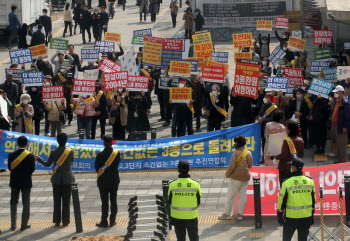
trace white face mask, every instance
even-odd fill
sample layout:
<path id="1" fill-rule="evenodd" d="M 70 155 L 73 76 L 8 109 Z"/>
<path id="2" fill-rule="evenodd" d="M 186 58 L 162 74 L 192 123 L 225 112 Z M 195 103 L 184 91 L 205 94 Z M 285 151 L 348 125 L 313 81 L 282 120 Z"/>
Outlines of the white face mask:
<path id="1" fill-rule="evenodd" d="M 283 49 L 285 52 L 288 48 L 287 47 L 283 47 Z"/>
<path id="2" fill-rule="evenodd" d="M 147 70 L 148 68 L 148 66 L 144 66 L 144 69 Z"/>
<path id="3" fill-rule="evenodd" d="M 183 88 L 185 85 L 183 83 L 179 83 L 178 87 L 179 86 L 181 88 Z"/>
<path id="4" fill-rule="evenodd" d="M 282 35 L 283 38 L 287 38 L 287 36 L 286 35 Z"/>
<path id="5" fill-rule="evenodd" d="M 334 93 L 334 97 L 337 99 L 339 96 L 339 94 L 338 93 Z"/>
<path id="6" fill-rule="evenodd" d="M 37 87 L 33 87 L 30 89 L 34 92 L 38 91 L 37 90 Z"/>
<path id="7" fill-rule="evenodd" d="M 51 86 L 51 83 L 49 82 L 45 82 L 45 86 Z"/>
<path id="8" fill-rule="evenodd" d="M 217 91 L 212 91 L 212 93 L 215 97 L 218 93 Z"/>
<path id="9" fill-rule="evenodd" d="M 60 72 L 64 74 L 67 72 L 66 69 L 60 69 Z"/>
<path id="10" fill-rule="evenodd" d="M 267 99 L 265 97 L 263 100 L 264 105 L 265 104 L 267 103 Z"/>
<path id="11" fill-rule="evenodd" d="M 24 100 L 21 102 L 25 105 L 27 105 L 29 101 L 25 99 L 26 100 Z"/>
<path id="12" fill-rule="evenodd" d="M 263 63 L 262 61 L 263 65 L 267 65 L 267 61 L 263 61 Z"/>
<path id="13" fill-rule="evenodd" d="M 263 44 L 266 44 L 268 42 L 266 41 L 262 41 Z"/>
<path id="14" fill-rule="evenodd" d="M 254 51 L 252 50 L 250 50 L 250 53 L 254 53 Z"/>
<path id="15" fill-rule="evenodd" d="M 165 70 L 162 69 L 161 72 L 161 74 L 165 74 Z"/>
<path id="16" fill-rule="evenodd" d="M 41 60 L 45 63 L 49 61 L 47 60 L 49 59 L 45 58 Z"/>
<path id="17" fill-rule="evenodd" d="M 283 68 L 280 72 L 282 75 L 284 72 Z"/>
<path id="18" fill-rule="evenodd" d="M 294 56 L 295 59 L 299 59 L 299 56 Z"/>
<path id="19" fill-rule="evenodd" d="M 290 170 L 292 174 L 293 170 L 293 169 L 291 168 Z"/>

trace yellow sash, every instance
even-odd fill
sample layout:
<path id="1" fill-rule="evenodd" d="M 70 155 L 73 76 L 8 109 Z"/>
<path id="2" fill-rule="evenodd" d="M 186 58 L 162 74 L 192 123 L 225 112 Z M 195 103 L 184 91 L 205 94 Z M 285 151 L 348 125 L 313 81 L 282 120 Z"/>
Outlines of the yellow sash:
<path id="1" fill-rule="evenodd" d="M 189 103 L 188 103 L 188 105 L 187 105 L 190 111 L 194 114 L 194 109 L 193 104 Z"/>
<path id="2" fill-rule="evenodd" d="M 285 140 L 286 140 L 289 147 L 291 153 L 293 157 L 294 158 L 298 158 L 297 152 L 294 144 L 290 137 L 286 137 Z"/>
<path id="3" fill-rule="evenodd" d="M 77 107 L 84 105 L 85 105 L 94 101 L 95 100 L 94 97 L 89 97 L 91 98 L 86 99 L 83 101 L 77 103 L 76 106 Z"/>
<path id="4" fill-rule="evenodd" d="M 145 76 L 150 77 L 150 74 L 143 68 L 142 67 L 141 71 Z"/>
<path id="5" fill-rule="evenodd" d="M 99 101 L 101 96 L 102 96 L 103 92 L 103 91 L 100 90 L 97 95 L 96 97 L 98 102 Z"/>
<path id="6" fill-rule="evenodd" d="M 268 108 L 263 116 L 263 118 L 266 118 L 271 112 L 277 108 L 277 106 L 276 105 L 272 105 L 272 106 Z"/>
<path id="7" fill-rule="evenodd" d="M 304 95 L 304 98 L 307 103 L 310 110 L 312 110 L 313 105 L 308 96 L 306 95 Z"/>
<path id="8" fill-rule="evenodd" d="M 65 77 L 60 73 L 58 73 L 58 76 L 60 79 L 61 80 L 64 82 L 66 81 Z"/>
<path id="9" fill-rule="evenodd" d="M 107 99 L 112 100 L 113 99 L 113 95 L 111 91 L 109 91 L 111 90 L 107 91 Z"/>
<path id="10" fill-rule="evenodd" d="M 11 170 L 15 169 L 15 167 L 17 167 L 30 153 L 29 151 L 25 150 L 11 163 Z"/>
<path id="11" fill-rule="evenodd" d="M 29 128 L 32 132 L 33 128 L 32 124 L 28 118 L 26 116 L 26 119 L 23 113 L 22 117 L 25 123 Z M 17 104 L 16 106 L 16 110 L 17 108 L 18 112 L 22 112 L 23 110 L 23 108 L 19 105 L 21 104 Z"/>
<path id="12" fill-rule="evenodd" d="M 220 107 L 217 105 L 216 106 L 215 99 L 215 98 L 213 94 L 211 92 L 210 95 L 211 102 L 215 109 L 220 113 L 226 117 L 228 116 L 228 113 Z"/>
<path id="13" fill-rule="evenodd" d="M 248 153 L 248 151 L 246 147 L 238 158 L 237 158 L 235 166 L 237 167 L 243 160 L 245 160 L 246 157 Z"/>
<path id="14" fill-rule="evenodd" d="M 110 165 L 112 164 L 116 157 L 118 153 L 118 150 L 113 150 L 111 154 L 105 163 L 99 170 L 97 174 L 97 178 L 99 178 Z"/>
<path id="15" fill-rule="evenodd" d="M 52 171 L 51 178 L 51 180 L 53 176 L 56 172 L 59 167 L 63 165 L 63 164 L 67 158 L 71 150 L 71 149 L 66 147 L 65 151 L 63 153 L 54 166 Z"/>

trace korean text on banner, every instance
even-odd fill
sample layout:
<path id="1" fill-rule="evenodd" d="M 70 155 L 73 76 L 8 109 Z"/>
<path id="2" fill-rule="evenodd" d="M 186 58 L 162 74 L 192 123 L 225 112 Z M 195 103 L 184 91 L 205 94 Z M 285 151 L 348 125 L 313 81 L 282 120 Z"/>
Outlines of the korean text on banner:
<path id="1" fill-rule="evenodd" d="M 211 60 L 212 59 L 208 59 L 207 62 L 207 64 L 205 65 L 210 66 L 219 67 L 223 67 L 225 71 L 224 72 L 224 76 L 226 76 L 228 72 L 229 65 L 224 63 L 219 62 Z"/>
<path id="2" fill-rule="evenodd" d="M 314 60 L 327 60 L 331 59 L 333 55 L 333 51 L 332 48 L 324 48 L 322 49 L 315 49 L 314 52 Z"/>
<path id="3" fill-rule="evenodd" d="M 127 89 L 130 91 L 142 91 L 146 92 L 148 91 L 149 79 L 147 76 L 130 76 L 130 75 L 128 76 Z"/>
<path id="4" fill-rule="evenodd" d="M 47 49 L 45 44 L 39 44 L 41 45 L 32 46 L 34 47 L 29 47 L 31 50 L 32 58 L 38 57 L 41 56 L 47 56 L 48 52 L 47 54 Z"/>
<path id="5" fill-rule="evenodd" d="M 115 48 L 115 42 L 105 41 L 95 41 L 94 45 L 94 49 L 98 49 L 100 53 L 110 53 L 114 52 Z"/>
<path id="6" fill-rule="evenodd" d="M 204 67 L 205 61 L 205 57 L 187 57 L 186 60 L 198 60 L 198 68 L 201 69 L 202 69 L 203 65 Z"/>
<path id="7" fill-rule="evenodd" d="M 95 92 L 96 82 L 96 80 L 74 80 L 73 87 L 73 94 L 78 95 L 89 95 Z"/>
<path id="8" fill-rule="evenodd" d="M 104 90 L 106 90 L 123 89 L 127 87 L 128 77 L 128 72 L 126 71 L 122 71 L 120 72 L 105 73 L 103 74 L 104 84 Z"/>
<path id="9" fill-rule="evenodd" d="M 175 61 L 171 61 L 170 64 L 169 73 L 171 73 L 175 74 L 179 76 L 190 76 L 191 72 L 191 63 L 189 62 Z"/>
<path id="10" fill-rule="evenodd" d="M 236 62 L 242 59 L 251 60 L 252 60 L 252 53 L 248 52 L 235 52 L 234 55 L 234 62 Z"/>
<path id="11" fill-rule="evenodd" d="M 337 80 L 337 69 L 336 67 L 334 68 L 328 68 L 322 69 L 322 73 L 323 73 L 324 80 L 332 82 L 336 82 Z"/>
<path id="12" fill-rule="evenodd" d="M 22 84 L 27 87 L 30 86 L 42 86 L 43 82 L 43 72 L 24 72 L 21 74 L 22 80 Z"/>
<path id="13" fill-rule="evenodd" d="M 257 123 L 208 133 L 204 133 L 176 138 L 169 138 L 152 140 L 138 141 L 136 146 L 135 142 L 119 141 L 112 146 L 121 152 L 121 159 L 118 170 L 162 169 L 177 168 L 179 160 L 186 160 L 190 162 L 191 167 L 221 167 L 228 166 L 230 161 L 231 156 L 234 151 L 234 138 L 239 135 L 245 136 L 248 150 L 252 152 L 254 165 L 257 165 L 261 158 L 260 153 L 261 149 L 260 134 L 261 125 Z M 57 138 L 31 135 L 23 133 L 19 133 L 0 130 L 1 143 L 0 148 L 0 169 L 7 168 L 8 153 L 17 150 L 17 138 L 22 135 L 28 137 L 28 150 L 35 155 L 39 155 L 46 160 L 50 154 L 57 146 Z M 72 164 L 73 171 L 94 171 L 94 164 L 96 155 L 104 149 L 103 141 L 99 140 L 81 140 L 69 138 L 67 145 L 74 153 L 75 160 Z M 50 169 L 36 162 L 36 170 L 42 170 L 49 171 Z"/>
<path id="14" fill-rule="evenodd" d="M 172 61 L 181 60 L 182 58 L 182 51 L 172 50 L 164 50 L 163 48 L 161 56 L 161 65 L 164 66 L 170 66 L 170 62 Z"/>
<path id="15" fill-rule="evenodd" d="M 288 84 L 293 86 L 295 85 L 303 87 L 304 85 L 304 80 L 303 76 L 302 69 L 290 68 L 284 67 L 285 78 L 286 77 L 290 78 L 289 79 L 289 83 Z"/>
<path id="16" fill-rule="evenodd" d="M 137 35 L 133 35 L 132 39 L 131 46 L 143 46 L 144 40 L 144 36 Z"/>
<path id="17" fill-rule="evenodd" d="M 290 36 L 288 43 L 288 48 L 292 50 L 302 50 L 302 52 L 305 48 L 306 42 L 306 40 L 301 39 L 294 37 Z"/>
<path id="18" fill-rule="evenodd" d="M 208 58 L 211 57 L 211 54 L 213 50 L 213 46 L 210 32 L 208 32 L 204 33 L 196 34 L 192 36 L 194 48 L 196 56 L 197 57 L 204 57 Z"/>
<path id="19" fill-rule="evenodd" d="M 143 55 L 142 62 L 147 64 L 159 66 L 161 65 L 162 44 L 162 38 L 160 38 L 149 36 L 144 36 Z"/>
<path id="20" fill-rule="evenodd" d="M 286 29 L 290 26 L 288 26 L 289 22 L 289 18 L 287 17 L 276 17 L 276 22 L 275 24 L 276 28 L 282 28 Z"/>
<path id="21" fill-rule="evenodd" d="M 191 63 L 191 72 L 192 76 L 194 74 L 198 74 L 198 60 L 182 60 L 184 59 L 180 60 L 183 62 L 187 62 Z"/>
<path id="22" fill-rule="evenodd" d="M 184 51 L 185 45 L 184 39 L 164 38 L 162 42 L 162 49 L 165 50 L 171 50 L 180 51 Z"/>
<path id="23" fill-rule="evenodd" d="M 174 87 L 170 87 L 170 99 L 172 102 L 173 103 L 189 103 L 192 99 L 192 88 L 186 87 L 182 88 Z"/>
<path id="24" fill-rule="evenodd" d="M 293 96 L 294 86 L 293 85 L 289 85 L 288 83 L 287 88 L 287 89 L 285 93 L 285 96 L 292 97 Z"/>
<path id="25" fill-rule="evenodd" d="M 252 45 L 252 33 L 242 33 L 238 34 L 234 34 L 232 35 L 233 39 L 233 42 L 234 48 L 245 47 L 251 47 Z"/>
<path id="26" fill-rule="evenodd" d="M 13 80 L 17 81 L 21 81 L 22 79 L 22 75 L 21 75 L 24 70 L 22 69 L 17 69 L 5 68 L 5 74 L 8 75 L 6 74 L 11 73 L 13 76 Z"/>
<path id="27" fill-rule="evenodd" d="M 86 80 L 96 80 L 94 81 L 98 80 L 99 70 L 97 69 L 93 69 L 89 70 L 84 70 L 83 75 L 83 79 Z"/>
<path id="28" fill-rule="evenodd" d="M 337 80 L 343 80 L 349 78 L 350 78 L 350 66 L 337 66 Z"/>
<path id="29" fill-rule="evenodd" d="M 99 59 L 99 49 L 81 49 L 81 59 L 83 60 L 90 61 L 88 60 L 95 61 L 98 59 Z"/>
<path id="30" fill-rule="evenodd" d="M 104 72 L 116 72 L 120 71 L 121 67 L 119 65 L 112 61 L 107 58 L 105 58 L 105 60 L 104 58 L 98 67 L 98 69 Z"/>
<path id="31" fill-rule="evenodd" d="M 312 61 L 311 63 L 310 72 L 311 74 L 316 75 L 320 74 L 320 72 L 321 72 L 323 68 L 329 68 L 330 64 L 330 62 L 326 61 Z"/>
<path id="32" fill-rule="evenodd" d="M 272 31 L 273 23 L 273 21 L 265 20 L 257 20 L 257 30 L 268 31 Z"/>
<path id="33" fill-rule="evenodd" d="M 42 86 L 42 96 L 44 101 L 60 101 L 64 98 L 63 85 L 59 85 L 61 86 Z"/>
<path id="34" fill-rule="evenodd" d="M 278 60 L 283 58 L 286 54 L 284 50 L 279 46 L 278 45 L 270 55 L 268 58 L 273 65 L 275 65 L 278 61 Z"/>
<path id="35" fill-rule="evenodd" d="M 50 41 L 50 47 L 48 48 L 52 49 L 61 50 L 63 51 L 68 49 L 69 41 L 70 40 L 67 40 L 51 38 Z"/>
<path id="36" fill-rule="evenodd" d="M 211 58 L 214 62 L 215 61 L 223 63 L 228 63 L 228 59 L 229 53 L 227 52 L 223 52 L 213 51 L 211 55 Z"/>
<path id="37" fill-rule="evenodd" d="M 168 76 L 160 76 L 159 81 L 159 83 L 158 88 L 161 89 L 166 89 L 170 88 L 168 86 L 168 82 L 171 78 Z M 172 83 L 173 85 L 173 82 Z"/>
<path id="38" fill-rule="evenodd" d="M 259 81 L 260 71 L 260 65 L 256 65 L 252 64 L 237 62 L 236 65 L 235 77 L 234 88 L 234 94 L 237 95 L 242 96 L 251 97 L 255 98 L 257 96 L 258 92 Z"/>
<path id="39" fill-rule="evenodd" d="M 142 36 L 149 35 L 147 36 L 152 36 L 152 32 L 151 28 L 147 28 L 149 29 L 135 30 L 133 31 L 133 35 Z"/>
<path id="40" fill-rule="evenodd" d="M 209 66 L 203 66 L 202 71 L 202 78 L 204 81 L 220 83 L 223 83 L 225 78 L 224 71 L 225 71 L 223 67 Z"/>
<path id="41" fill-rule="evenodd" d="M 283 77 L 269 77 L 266 82 L 265 92 L 266 91 L 273 91 L 271 90 L 286 92 L 289 80 L 289 78 Z"/>
<path id="42" fill-rule="evenodd" d="M 315 78 L 313 78 L 312 82 L 308 90 L 308 94 L 309 93 L 317 95 L 319 94 L 324 98 L 328 99 L 328 95 L 331 91 L 333 87 L 334 84 L 330 82 L 321 79 Z"/>
<path id="43" fill-rule="evenodd" d="M 108 41 L 115 42 L 118 44 L 122 43 L 121 42 L 121 34 L 119 33 L 106 32 L 104 35 L 104 41 Z"/>
<path id="44" fill-rule="evenodd" d="M 10 61 L 11 59 L 11 64 L 17 64 L 15 65 L 26 63 L 31 63 L 32 61 L 32 56 L 31 51 L 28 47 L 27 49 L 21 49 L 17 50 L 9 51 Z"/>
<path id="45" fill-rule="evenodd" d="M 333 44 L 333 30 L 313 30 L 313 44 Z"/>

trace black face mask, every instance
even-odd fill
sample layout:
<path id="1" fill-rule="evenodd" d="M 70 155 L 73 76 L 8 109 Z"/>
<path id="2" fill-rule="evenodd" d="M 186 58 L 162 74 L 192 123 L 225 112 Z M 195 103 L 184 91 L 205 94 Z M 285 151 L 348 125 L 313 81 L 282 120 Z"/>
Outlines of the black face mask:
<path id="1" fill-rule="evenodd" d="M 11 78 L 7 78 L 7 81 L 10 85 L 13 81 L 13 79 Z"/>

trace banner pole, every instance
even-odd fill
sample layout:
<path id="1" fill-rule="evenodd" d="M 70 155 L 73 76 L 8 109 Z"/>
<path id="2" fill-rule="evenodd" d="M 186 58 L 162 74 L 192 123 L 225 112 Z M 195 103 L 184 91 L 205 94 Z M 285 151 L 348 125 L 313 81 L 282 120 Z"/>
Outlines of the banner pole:
<path id="1" fill-rule="evenodd" d="M 346 219 L 346 226 L 349 227 L 350 227 L 350 176 L 346 176 L 344 177 L 345 189 L 345 203 Z"/>
<path id="2" fill-rule="evenodd" d="M 323 189 L 324 188 L 320 187 L 320 192 L 319 190 L 320 196 L 320 210 L 321 226 L 321 241 L 324 241 L 324 226 L 323 211 Z"/>
<path id="3" fill-rule="evenodd" d="M 344 241 L 344 226 L 343 211 L 343 202 L 342 187 L 339 187 L 339 191 L 340 205 L 340 211 L 341 225 L 342 239 L 340 240 Z"/>

